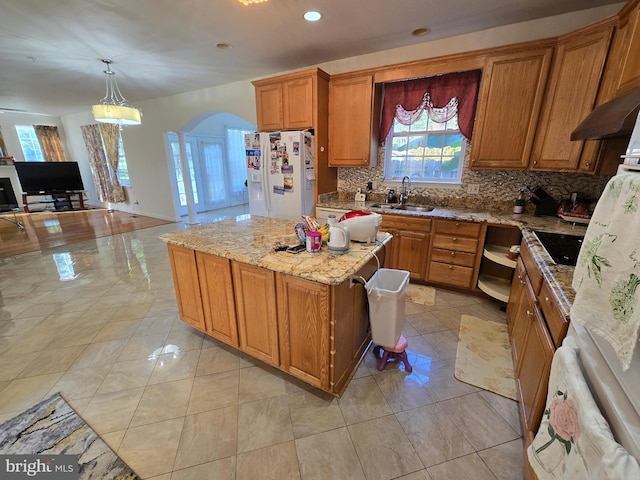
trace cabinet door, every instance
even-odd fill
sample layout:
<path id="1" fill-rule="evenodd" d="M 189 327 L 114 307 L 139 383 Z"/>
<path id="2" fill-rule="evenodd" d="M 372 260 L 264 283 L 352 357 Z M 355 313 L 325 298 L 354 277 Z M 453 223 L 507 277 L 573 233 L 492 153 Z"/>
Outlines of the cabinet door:
<path id="1" fill-rule="evenodd" d="M 318 283 L 285 275 L 277 274 L 279 342 L 280 348 L 280 367 L 289 373 L 309 383 L 325 389 L 329 388 L 329 287 Z"/>
<path id="2" fill-rule="evenodd" d="M 365 75 L 341 79 L 330 79 L 329 90 L 329 166 L 334 167 L 354 166 L 358 167 L 367 166 L 372 163 L 371 154 L 372 128 L 373 94 L 373 75 Z"/>
<path id="3" fill-rule="evenodd" d="M 523 289 L 520 300 L 518 303 L 518 308 L 515 313 L 511 334 L 512 353 L 514 362 L 514 368 L 517 369 L 521 359 L 524 348 L 527 333 L 529 326 L 532 322 L 536 305 L 536 297 L 530 282 L 529 277 L 525 275 Z"/>
<path id="4" fill-rule="evenodd" d="M 196 255 L 206 330 L 209 335 L 221 341 L 237 348 L 238 344 L 238 338 L 231 268 L 231 260 L 213 255 L 197 252 Z"/>
<path id="5" fill-rule="evenodd" d="M 574 39 L 567 40 L 558 46 L 554 60 L 533 150 L 531 168 L 535 170 L 575 171 L 578 167 L 585 141 L 570 141 L 570 134 L 594 107 L 611 35 L 611 28 L 606 29 L 589 35 L 581 35 Z"/>
<path id="6" fill-rule="evenodd" d="M 313 96 L 314 86 L 312 77 L 284 81 L 282 86 L 283 94 L 284 118 L 284 129 L 292 130 L 309 128 L 313 127 Z"/>
<path id="7" fill-rule="evenodd" d="M 474 168 L 525 169 L 528 165 L 552 55 L 552 48 L 548 47 L 491 57 L 487 60 L 483 73 L 473 137 L 470 167 Z"/>
<path id="8" fill-rule="evenodd" d="M 398 243 L 398 232 L 396 229 L 390 228 L 384 226 L 384 219 L 383 224 L 381 231 L 390 233 L 393 237 L 390 243 L 387 243 L 385 246 L 383 264 L 383 268 L 397 269 L 395 256 L 396 246 Z"/>
<path id="9" fill-rule="evenodd" d="M 283 99 L 283 94 L 282 83 L 279 82 L 271 84 L 255 86 L 256 100 L 257 126 L 259 131 L 271 131 L 282 130 L 284 126 Z"/>
<path id="10" fill-rule="evenodd" d="M 512 279 L 512 283 L 506 310 L 508 324 L 509 334 L 513 335 L 513 328 L 520 305 L 524 291 L 526 271 L 522 260 L 518 257 L 515 273 Z"/>
<path id="11" fill-rule="evenodd" d="M 276 300 L 275 275 L 273 271 L 233 261 L 233 275 L 239 334 L 239 348 L 252 356 L 275 366 L 279 366 Z"/>
<path id="12" fill-rule="evenodd" d="M 640 4 L 638 4 L 635 9 L 624 19 L 619 28 L 624 29 L 628 39 L 628 47 L 623 60 L 623 64 L 618 93 L 622 93 L 627 92 L 633 88 L 640 86 Z"/>
<path id="13" fill-rule="evenodd" d="M 411 279 L 422 280 L 426 278 L 425 274 L 429 244 L 429 235 L 422 232 L 408 231 L 399 230 L 393 240 L 395 244 L 393 248 L 394 252 L 394 259 L 393 263 L 397 269 L 409 271 Z"/>
<path id="14" fill-rule="evenodd" d="M 523 433 L 536 432 L 541 420 L 546 400 L 551 363 L 555 350 L 544 321 L 537 307 L 535 307 L 533 319 L 529 324 L 520 362 L 516 373 L 518 394 L 523 424 Z"/>
<path id="15" fill-rule="evenodd" d="M 168 250 L 174 285 L 180 318 L 185 322 L 194 327 L 202 331 L 206 331 L 198 274 L 195 252 L 193 250 L 168 244 Z"/>

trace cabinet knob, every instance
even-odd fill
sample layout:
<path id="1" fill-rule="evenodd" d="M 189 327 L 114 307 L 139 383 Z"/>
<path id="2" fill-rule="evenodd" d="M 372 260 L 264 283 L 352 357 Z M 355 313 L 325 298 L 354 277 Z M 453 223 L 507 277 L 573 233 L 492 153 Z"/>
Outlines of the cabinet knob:
<path id="1" fill-rule="evenodd" d="M 450 270 L 453 269 L 453 265 L 449 265 L 448 267 Z"/>
<path id="2" fill-rule="evenodd" d="M 591 166 L 591 162 L 587 162 L 586 165 L 587 169 L 588 168 Z"/>
<path id="3" fill-rule="evenodd" d="M 457 237 L 453 237 L 452 240 L 454 242 L 456 242 L 458 240 Z"/>
<path id="4" fill-rule="evenodd" d="M 550 300 L 548 296 L 545 296 L 545 300 L 548 304 Z"/>
<path id="5" fill-rule="evenodd" d="M 461 223 L 457 222 L 455 224 L 456 227 L 460 226 L 460 224 Z"/>
<path id="6" fill-rule="evenodd" d="M 454 257 L 456 253 L 457 252 L 451 251 L 450 254 L 453 258 Z"/>
<path id="7" fill-rule="evenodd" d="M 533 316 L 533 312 L 532 312 L 529 310 L 527 310 L 526 313 L 528 316 Z"/>
<path id="8" fill-rule="evenodd" d="M 533 161 L 534 166 L 535 165 L 539 164 L 538 163 L 537 159 L 536 161 Z"/>

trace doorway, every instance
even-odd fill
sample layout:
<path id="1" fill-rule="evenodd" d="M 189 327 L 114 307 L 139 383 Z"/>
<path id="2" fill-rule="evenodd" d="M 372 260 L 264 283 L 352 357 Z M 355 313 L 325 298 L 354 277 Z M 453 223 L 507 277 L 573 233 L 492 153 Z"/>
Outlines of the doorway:
<path id="1" fill-rule="evenodd" d="M 243 134 L 255 131 L 255 126 L 231 114 L 217 113 L 203 119 L 196 119 L 197 123 L 184 137 L 187 158 L 196 213 L 199 213 L 246 204 L 248 200 L 245 183 L 246 179 L 246 160 Z M 168 153 L 171 157 L 169 162 L 173 181 L 177 212 L 180 217 L 188 214 L 187 202 L 178 135 L 169 131 L 166 135 Z"/>

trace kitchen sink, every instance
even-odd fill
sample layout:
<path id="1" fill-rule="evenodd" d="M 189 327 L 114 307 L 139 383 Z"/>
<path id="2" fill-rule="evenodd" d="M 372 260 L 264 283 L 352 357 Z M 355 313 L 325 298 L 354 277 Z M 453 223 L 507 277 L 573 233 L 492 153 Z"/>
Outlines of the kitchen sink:
<path id="1" fill-rule="evenodd" d="M 428 212 L 432 211 L 435 207 L 423 205 L 401 204 L 371 204 L 371 208 L 377 208 L 385 210 L 400 210 L 418 212 Z"/>

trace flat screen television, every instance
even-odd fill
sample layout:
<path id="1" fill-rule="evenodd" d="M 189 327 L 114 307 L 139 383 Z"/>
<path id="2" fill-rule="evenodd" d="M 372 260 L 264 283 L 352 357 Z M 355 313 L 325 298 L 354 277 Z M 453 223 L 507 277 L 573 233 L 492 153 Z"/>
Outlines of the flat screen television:
<path id="1" fill-rule="evenodd" d="M 49 194 L 62 193 L 76 191 L 83 191 L 84 187 L 77 162 L 14 162 L 19 181 L 23 192 L 29 194 Z"/>

